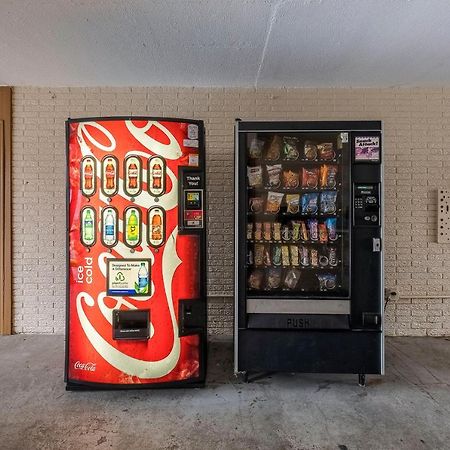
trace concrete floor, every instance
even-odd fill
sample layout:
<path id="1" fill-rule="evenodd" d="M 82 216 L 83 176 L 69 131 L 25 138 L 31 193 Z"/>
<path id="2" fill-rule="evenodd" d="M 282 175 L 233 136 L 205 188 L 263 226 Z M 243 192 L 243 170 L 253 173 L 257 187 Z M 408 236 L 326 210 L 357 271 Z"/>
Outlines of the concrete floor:
<path id="1" fill-rule="evenodd" d="M 160 449 L 339 449 L 437 449 L 450 448 L 450 339 L 422 338 L 387 338 L 387 375 L 383 377 L 368 377 L 367 388 L 358 387 L 356 376 L 279 374 L 247 384 L 237 382 L 232 375 L 232 348 L 230 343 L 218 342 L 210 344 L 210 363 L 207 388 L 202 389 L 160 390 L 105 392 L 66 392 L 63 380 L 64 345 L 62 336 L 16 336 L 0 338 L 0 449 Z"/>

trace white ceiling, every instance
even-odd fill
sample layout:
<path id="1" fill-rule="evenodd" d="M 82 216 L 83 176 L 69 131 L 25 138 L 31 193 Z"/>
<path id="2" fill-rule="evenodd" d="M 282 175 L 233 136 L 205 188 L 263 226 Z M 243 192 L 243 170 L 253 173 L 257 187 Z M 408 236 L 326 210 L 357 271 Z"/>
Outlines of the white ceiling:
<path id="1" fill-rule="evenodd" d="M 450 0 L 0 0 L 0 84 L 56 86 L 150 86 L 154 85 L 203 86 L 290 86 L 299 87 L 340 86 L 433 85 L 450 83 Z"/>

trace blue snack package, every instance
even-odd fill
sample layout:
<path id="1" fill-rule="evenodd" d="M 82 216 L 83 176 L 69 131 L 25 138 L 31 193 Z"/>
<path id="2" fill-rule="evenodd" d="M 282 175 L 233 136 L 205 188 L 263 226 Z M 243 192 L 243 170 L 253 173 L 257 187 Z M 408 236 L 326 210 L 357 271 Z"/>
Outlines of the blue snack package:
<path id="1" fill-rule="evenodd" d="M 305 193 L 302 197 L 302 213 L 305 214 L 313 214 L 317 213 L 318 209 L 318 205 L 319 195 L 318 193 Z"/>
<path id="2" fill-rule="evenodd" d="M 320 209 L 322 213 L 327 214 L 334 214 L 336 211 L 336 206 L 337 192 L 335 191 L 323 191 L 320 195 Z"/>

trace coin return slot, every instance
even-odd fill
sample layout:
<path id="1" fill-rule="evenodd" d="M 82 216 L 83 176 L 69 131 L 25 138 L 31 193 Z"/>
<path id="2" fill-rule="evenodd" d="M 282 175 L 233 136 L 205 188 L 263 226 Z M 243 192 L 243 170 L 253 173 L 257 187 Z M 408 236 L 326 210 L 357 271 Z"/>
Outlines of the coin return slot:
<path id="1" fill-rule="evenodd" d="M 113 310 L 113 339 L 118 340 L 148 340 L 150 336 L 150 310 Z"/>

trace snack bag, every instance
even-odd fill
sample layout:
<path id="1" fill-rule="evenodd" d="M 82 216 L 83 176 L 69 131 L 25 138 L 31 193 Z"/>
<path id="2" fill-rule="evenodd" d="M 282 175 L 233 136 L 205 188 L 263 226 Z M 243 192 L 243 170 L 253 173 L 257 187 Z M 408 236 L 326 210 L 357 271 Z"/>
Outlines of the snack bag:
<path id="1" fill-rule="evenodd" d="M 306 267 L 310 265 L 310 262 L 308 248 L 305 246 L 300 246 L 299 250 L 300 252 L 300 261 L 302 266 Z"/>
<path id="2" fill-rule="evenodd" d="M 248 157 L 252 159 L 260 159 L 262 156 L 262 152 L 264 145 L 264 141 L 256 138 L 253 138 L 250 143 L 248 150 Z"/>
<path id="3" fill-rule="evenodd" d="M 281 227 L 281 236 L 284 241 L 288 241 L 291 240 L 292 236 L 292 234 L 290 228 L 288 224 L 286 224 Z"/>
<path id="4" fill-rule="evenodd" d="M 290 264 L 289 252 L 289 248 L 288 245 L 282 245 L 282 265 L 285 266 L 289 266 Z"/>
<path id="5" fill-rule="evenodd" d="M 275 214 L 279 212 L 284 195 L 283 193 L 280 193 L 269 191 L 267 197 L 266 209 L 266 213 L 270 213 Z"/>
<path id="6" fill-rule="evenodd" d="M 310 253 L 311 255 L 311 267 L 318 267 L 318 253 L 317 249 L 311 249 Z"/>
<path id="7" fill-rule="evenodd" d="M 304 147 L 304 155 L 305 159 L 310 160 L 308 161 L 316 160 L 318 155 L 317 150 L 317 145 L 314 143 L 310 141 L 306 141 Z"/>
<path id="8" fill-rule="evenodd" d="M 291 170 L 284 170 L 283 173 L 283 183 L 284 187 L 289 189 L 296 188 L 299 186 L 299 175 L 298 173 Z"/>
<path id="9" fill-rule="evenodd" d="M 300 271 L 297 269 L 291 269 L 287 271 L 286 272 L 283 284 L 286 288 L 291 289 L 295 289 L 300 279 Z"/>
<path id="10" fill-rule="evenodd" d="M 253 250 L 250 248 L 247 253 L 247 264 L 250 266 L 254 264 Z"/>
<path id="11" fill-rule="evenodd" d="M 320 195 L 320 209 L 322 213 L 327 214 L 333 214 L 336 212 L 336 208 L 337 192 L 335 191 L 322 191 Z"/>
<path id="12" fill-rule="evenodd" d="M 337 220 L 336 218 L 327 218 L 325 221 L 328 232 L 328 236 L 330 241 L 334 241 L 338 238 L 336 226 Z"/>
<path id="13" fill-rule="evenodd" d="M 300 221 L 301 234 L 301 238 L 303 241 L 307 241 L 309 240 L 309 236 L 307 228 L 305 221 Z"/>
<path id="14" fill-rule="evenodd" d="M 322 165 L 320 169 L 320 187 L 325 188 L 332 189 L 336 187 L 337 182 L 337 178 L 338 166 L 334 165 Z"/>
<path id="15" fill-rule="evenodd" d="M 298 247 L 295 245 L 291 245 L 289 246 L 290 250 L 290 255 L 291 265 L 294 266 L 299 266 L 299 256 Z"/>
<path id="16" fill-rule="evenodd" d="M 262 173 L 262 167 L 260 166 L 247 166 L 247 171 L 248 183 L 249 187 L 257 187 L 262 186 L 263 182 Z"/>
<path id="17" fill-rule="evenodd" d="M 263 197 L 259 196 L 255 196 L 257 197 L 250 197 L 249 200 L 249 209 L 251 212 L 258 213 L 262 212 L 263 208 L 264 201 Z"/>
<path id="18" fill-rule="evenodd" d="M 333 143 L 322 143 L 317 145 L 317 149 L 319 154 L 319 159 L 330 161 L 328 160 L 333 160 L 335 156 L 335 153 L 333 149 Z"/>
<path id="19" fill-rule="evenodd" d="M 325 223 L 320 223 L 319 226 L 319 242 L 322 243 L 327 243 L 328 241 L 328 235 L 326 225 Z"/>
<path id="20" fill-rule="evenodd" d="M 336 275 L 334 274 L 317 274 L 317 277 L 319 281 L 320 289 L 321 290 L 330 290 L 335 288 L 336 286 Z"/>
<path id="21" fill-rule="evenodd" d="M 253 223 L 247 223 L 247 231 L 246 236 L 247 240 L 249 240 L 253 239 Z"/>
<path id="22" fill-rule="evenodd" d="M 300 240 L 301 224 L 299 221 L 292 221 L 292 239 L 293 241 L 297 241 Z"/>
<path id="23" fill-rule="evenodd" d="M 284 137 L 283 139 L 284 143 L 283 150 L 283 158 L 288 161 L 297 160 L 299 157 L 299 153 L 297 149 L 298 139 L 299 138 L 293 137 Z"/>
<path id="24" fill-rule="evenodd" d="M 262 240 L 262 223 L 260 222 L 256 222 L 255 224 L 254 239 L 257 240 Z"/>
<path id="25" fill-rule="evenodd" d="M 268 178 L 268 183 L 269 187 L 279 187 L 281 183 L 281 174 L 282 168 L 281 164 L 276 164 L 278 165 L 266 165 L 267 172 Z"/>
<path id="26" fill-rule="evenodd" d="M 281 255 L 281 246 L 279 245 L 275 245 L 273 246 L 272 247 L 272 264 L 275 266 L 280 266 L 282 262 Z"/>
<path id="27" fill-rule="evenodd" d="M 256 244 L 255 247 L 254 258 L 254 262 L 255 266 L 262 266 L 264 262 L 264 245 L 260 244 Z"/>
<path id="28" fill-rule="evenodd" d="M 270 290 L 279 288 L 281 283 L 281 269 L 274 268 L 270 268 L 268 271 L 266 278 L 265 289 Z"/>
<path id="29" fill-rule="evenodd" d="M 308 219 L 309 236 L 311 241 L 317 241 L 319 238 L 318 223 L 317 219 Z"/>
<path id="30" fill-rule="evenodd" d="M 330 247 L 329 250 L 328 254 L 329 264 L 330 266 L 335 267 L 338 265 L 337 252 L 337 251 L 336 247 Z"/>
<path id="31" fill-rule="evenodd" d="M 316 214 L 318 210 L 318 204 L 319 194 L 317 193 L 306 193 L 302 195 L 302 213 L 305 214 Z"/>
<path id="32" fill-rule="evenodd" d="M 265 158 L 268 161 L 278 161 L 280 158 L 283 143 L 281 137 L 277 135 L 273 136 L 269 144 L 269 146 L 266 153 Z"/>
<path id="33" fill-rule="evenodd" d="M 269 222 L 264 222 L 264 230 L 263 234 L 264 240 L 268 240 L 267 241 L 271 240 L 271 223 Z"/>
<path id="34" fill-rule="evenodd" d="M 281 223 L 277 222 L 274 222 L 273 225 L 273 239 L 276 241 L 281 241 Z"/>
<path id="35" fill-rule="evenodd" d="M 270 246 L 264 246 L 263 259 L 264 257 L 264 265 L 266 266 L 270 266 L 272 265 L 270 251 Z"/>
<path id="36" fill-rule="evenodd" d="M 261 289 L 262 285 L 263 277 L 264 276 L 262 271 L 260 270 L 253 270 L 250 274 L 248 280 L 248 285 L 250 289 Z"/>
<path id="37" fill-rule="evenodd" d="M 317 168 L 303 168 L 302 171 L 302 187 L 312 189 L 317 188 L 319 179 L 319 169 Z"/>
<path id="38" fill-rule="evenodd" d="M 299 211 L 300 195 L 298 194 L 287 194 L 286 197 L 287 208 L 287 212 L 291 214 L 297 214 Z"/>

